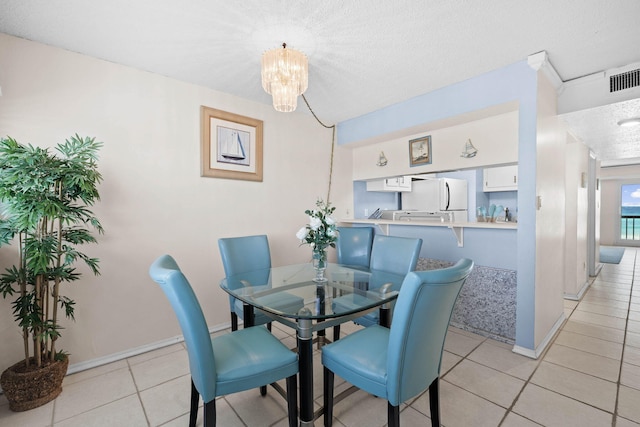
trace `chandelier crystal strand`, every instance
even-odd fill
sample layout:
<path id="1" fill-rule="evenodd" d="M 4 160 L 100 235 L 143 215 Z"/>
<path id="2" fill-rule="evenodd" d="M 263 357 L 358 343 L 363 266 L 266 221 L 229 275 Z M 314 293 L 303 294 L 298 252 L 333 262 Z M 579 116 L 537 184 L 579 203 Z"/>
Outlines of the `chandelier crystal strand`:
<path id="1" fill-rule="evenodd" d="M 297 97 L 306 91 L 308 84 L 308 61 L 306 55 L 299 51 L 287 48 L 284 42 L 282 48 L 271 49 L 264 53 L 262 57 L 262 63 L 261 73 L 263 89 L 273 97 L 273 105 L 276 110 L 282 112 L 291 112 L 295 110 L 297 106 Z"/>

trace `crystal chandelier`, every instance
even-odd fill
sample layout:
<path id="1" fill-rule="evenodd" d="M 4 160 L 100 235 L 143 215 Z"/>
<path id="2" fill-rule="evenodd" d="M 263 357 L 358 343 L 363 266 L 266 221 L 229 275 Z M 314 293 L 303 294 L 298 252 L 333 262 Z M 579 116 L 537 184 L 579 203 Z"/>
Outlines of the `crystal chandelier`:
<path id="1" fill-rule="evenodd" d="M 283 43 L 282 48 L 277 48 L 266 51 L 262 57 L 262 67 L 261 72 L 262 82 L 262 86 L 266 92 L 272 95 L 274 109 L 281 112 L 291 112 L 295 110 L 297 106 L 297 97 L 305 92 L 308 86 L 308 61 L 306 55 L 299 51 L 292 49 L 287 49 L 286 43 Z"/>

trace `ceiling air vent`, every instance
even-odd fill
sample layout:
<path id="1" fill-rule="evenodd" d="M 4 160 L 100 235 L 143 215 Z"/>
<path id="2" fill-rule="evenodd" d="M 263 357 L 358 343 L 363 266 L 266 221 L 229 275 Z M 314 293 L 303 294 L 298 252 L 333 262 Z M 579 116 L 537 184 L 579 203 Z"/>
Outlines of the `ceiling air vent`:
<path id="1" fill-rule="evenodd" d="M 610 76 L 610 93 L 616 92 L 622 90 L 640 86 L 640 69 L 636 69 L 630 71 Z"/>

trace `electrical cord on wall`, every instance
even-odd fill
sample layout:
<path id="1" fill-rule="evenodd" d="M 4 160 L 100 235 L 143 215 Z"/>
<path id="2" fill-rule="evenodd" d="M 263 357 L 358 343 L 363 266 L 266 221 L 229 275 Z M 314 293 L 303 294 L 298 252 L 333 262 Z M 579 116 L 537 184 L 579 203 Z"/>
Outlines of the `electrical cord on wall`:
<path id="1" fill-rule="evenodd" d="M 317 120 L 319 124 L 328 129 L 332 129 L 332 133 L 331 152 L 330 156 L 329 179 L 327 197 L 326 202 L 329 203 L 330 201 L 330 196 L 332 181 L 333 164 L 334 156 L 335 139 L 336 129 L 336 125 L 329 126 L 325 124 L 320 120 L 312 109 L 303 93 L 302 98 L 315 119 Z"/>

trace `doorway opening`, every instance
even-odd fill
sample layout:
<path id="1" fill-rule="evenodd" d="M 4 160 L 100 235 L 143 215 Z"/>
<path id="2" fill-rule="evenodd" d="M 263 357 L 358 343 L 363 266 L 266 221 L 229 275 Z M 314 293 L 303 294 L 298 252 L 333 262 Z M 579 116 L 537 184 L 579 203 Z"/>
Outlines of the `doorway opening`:
<path id="1" fill-rule="evenodd" d="M 621 188 L 620 224 L 620 241 L 640 241 L 640 184 L 622 184 Z"/>

